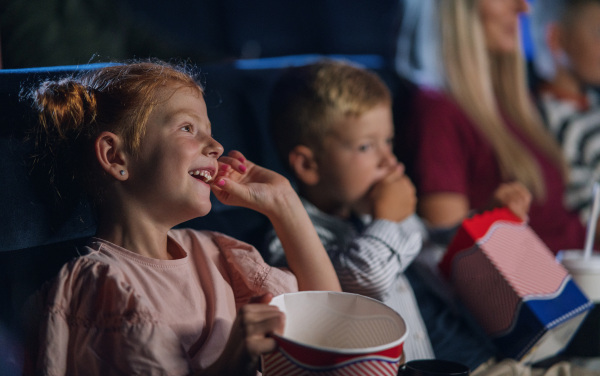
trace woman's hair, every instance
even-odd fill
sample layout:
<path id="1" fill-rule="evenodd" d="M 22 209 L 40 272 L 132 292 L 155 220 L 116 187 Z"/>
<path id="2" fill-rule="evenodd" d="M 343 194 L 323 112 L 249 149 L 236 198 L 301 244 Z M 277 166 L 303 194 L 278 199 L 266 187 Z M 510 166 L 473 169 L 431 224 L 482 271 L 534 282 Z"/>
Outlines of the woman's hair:
<path id="1" fill-rule="evenodd" d="M 288 166 L 289 153 L 296 145 L 305 145 L 316 151 L 321 149 L 323 140 L 330 130 L 332 123 L 346 116 L 360 116 L 380 104 L 391 105 L 391 95 L 389 89 L 377 74 L 348 62 L 325 59 L 309 65 L 289 68 L 284 71 L 273 89 L 270 104 L 270 129 L 279 155 L 284 165 Z"/>
<path id="2" fill-rule="evenodd" d="M 152 60 L 110 65 L 75 76 L 66 77 L 53 81 L 45 81 L 28 93 L 39 120 L 30 135 L 34 142 L 34 150 L 31 161 L 34 174 L 50 183 L 55 195 L 56 202 L 68 209 L 77 204 L 83 193 L 88 193 L 96 203 L 101 200 L 103 175 L 95 159 L 94 144 L 101 132 L 107 131 L 115 133 L 122 138 L 127 152 L 134 156 L 139 152 L 149 116 L 153 109 L 181 86 L 197 88 L 202 93 L 202 87 L 197 83 L 191 67 Z"/>
<path id="3" fill-rule="evenodd" d="M 400 72 L 410 78 L 415 70 L 409 65 L 420 67 L 419 76 L 424 78 L 416 83 L 437 87 L 447 93 L 466 113 L 491 144 L 497 157 L 503 179 L 521 181 L 539 200 L 545 197 L 544 181 L 539 165 L 523 143 L 507 129 L 504 116 L 517 125 L 520 132 L 561 168 L 566 177 L 566 167 L 559 145 L 545 130 L 540 116 L 531 99 L 527 84 L 525 61 L 519 48 L 513 53 L 496 53 L 488 52 L 478 6 L 479 0 L 407 0 L 407 7 L 419 9 L 422 14 L 427 3 L 430 9 L 438 12 L 437 16 L 429 16 L 433 22 L 432 27 L 437 31 L 434 36 L 421 33 L 421 37 L 414 40 L 416 50 L 426 50 L 406 56 L 398 56 L 396 65 Z M 434 61 L 426 63 L 429 58 Z M 413 10 L 416 15 L 420 12 Z"/>

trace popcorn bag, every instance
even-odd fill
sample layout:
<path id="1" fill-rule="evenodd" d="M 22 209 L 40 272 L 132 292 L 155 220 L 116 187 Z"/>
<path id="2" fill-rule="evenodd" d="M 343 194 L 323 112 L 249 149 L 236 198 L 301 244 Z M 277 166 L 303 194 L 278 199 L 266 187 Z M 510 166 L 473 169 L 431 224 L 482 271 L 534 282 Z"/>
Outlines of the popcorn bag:
<path id="1" fill-rule="evenodd" d="M 399 314 L 379 301 L 356 294 L 346 293 L 308 291 L 279 295 L 272 300 L 271 304 L 276 306 L 287 315 L 283 336 L 273 335 L 278 345 L 276 350 L 262 357 L 264 376 L 325 375 L 332 376 L 357 375 L 396 376 L 403 358 L 403 344 L 408 332 L 404 322 Z"/>
<path id="2" fill-rule="evenodd" d="M 555 260 L 554 255 L 528 225 L 506 208 L 499 208 L 464 220 L 440 264 L 441 271 L 448 279 L 457 295 L 483 329 L 492 339 L 504 356 L 528 363 L 532 363 L 553 356 L 564 349 L 593 305 L 573 281 L 565 268 Z"/>

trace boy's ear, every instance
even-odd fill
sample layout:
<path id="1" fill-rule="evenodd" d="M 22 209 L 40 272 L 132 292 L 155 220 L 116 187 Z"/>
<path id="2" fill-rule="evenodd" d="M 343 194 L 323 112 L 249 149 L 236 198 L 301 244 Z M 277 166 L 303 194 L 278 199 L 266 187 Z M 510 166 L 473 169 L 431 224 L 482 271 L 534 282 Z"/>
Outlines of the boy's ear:
<path id="1" fill-rule="evenodd" d="M 298 179 L 304 184 L 309 186 L 317 184 L 320 181 L 318 167 L 313 150 L 304 145 L 297 145 L 289 154 L 289 164 Z"/>
<path id="2" fill-rule="evenodd" d="M 127 169 L 127 160 L 122 139 L 114 133 L 105 131 L 100 134 L 96 139 L 95 144 L 95 149 L 96 157 L 102 169 L 108 174 L 119 180 L 127 180 L 128 176 Z"/>

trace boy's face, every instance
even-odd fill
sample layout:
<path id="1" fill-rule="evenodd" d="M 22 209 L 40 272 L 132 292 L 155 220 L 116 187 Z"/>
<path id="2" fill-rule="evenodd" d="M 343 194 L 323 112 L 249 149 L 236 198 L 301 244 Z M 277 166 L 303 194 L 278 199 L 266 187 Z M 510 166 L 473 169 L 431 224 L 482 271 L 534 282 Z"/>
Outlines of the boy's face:
<path id="1" fill-rule="evenodd" d="M 582 84 L 593 85 L 600 85 L 600 4 L 594 3 L 590 3 L 582 7 L 577 14 L 577 20 L 572 22 L 564 27 L 563 47 L 569 59 L 569 69 Z"/>
<path id="2" fill-rule="evenodd" d="M 319 202 L 327 202 L 335 212 L 345 212 L 358 205 L 362 205 L 370 189 L 396 166 L 398 162 L 392 151 L 394 130 L 391 110 L 389 104 L 381 104 L 368 111 L 359 117 L 345 117 L 332 124 L 332 132 L 324 139 L 322 151 L 317 157 L 319 180 L 317 192 Z M 328 211 L 325 207 L 320 209 Z"/>

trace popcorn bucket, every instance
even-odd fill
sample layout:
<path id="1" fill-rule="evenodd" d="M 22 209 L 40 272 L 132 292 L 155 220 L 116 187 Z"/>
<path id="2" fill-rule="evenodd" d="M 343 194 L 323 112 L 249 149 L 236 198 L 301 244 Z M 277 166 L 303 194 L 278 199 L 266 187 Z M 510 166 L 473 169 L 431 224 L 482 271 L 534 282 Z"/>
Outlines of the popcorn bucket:
<path id="1" fill-rule="evenodd" d="M 448 278 L 456 293 L 476 320 L 493 341 L 503 355 L 525 363 L 533 363 L 553 356 L 564 350 L 593 305 L 574 282 L 566 269 L 556 261 L 554 255 L 528 225 L 506 208 L 497 208 L 464 220 L 440 264 L 441 271 Z"/>
<path id="2" fill-rule="evenodd" d="M 346 293 L 309 291 L 279 295 L 270 302 L 286 314 L 286 321 L 283 336 L 273 335 L 278 345 L 277 350 L 263 356 L 263 376 L 325 375 L 332 376 L 355 375 L 397 375 L 403 356 L 403 346 L 408 331 L 402 318 L 398 313 L 381 302 L 361 295 Z"/>

